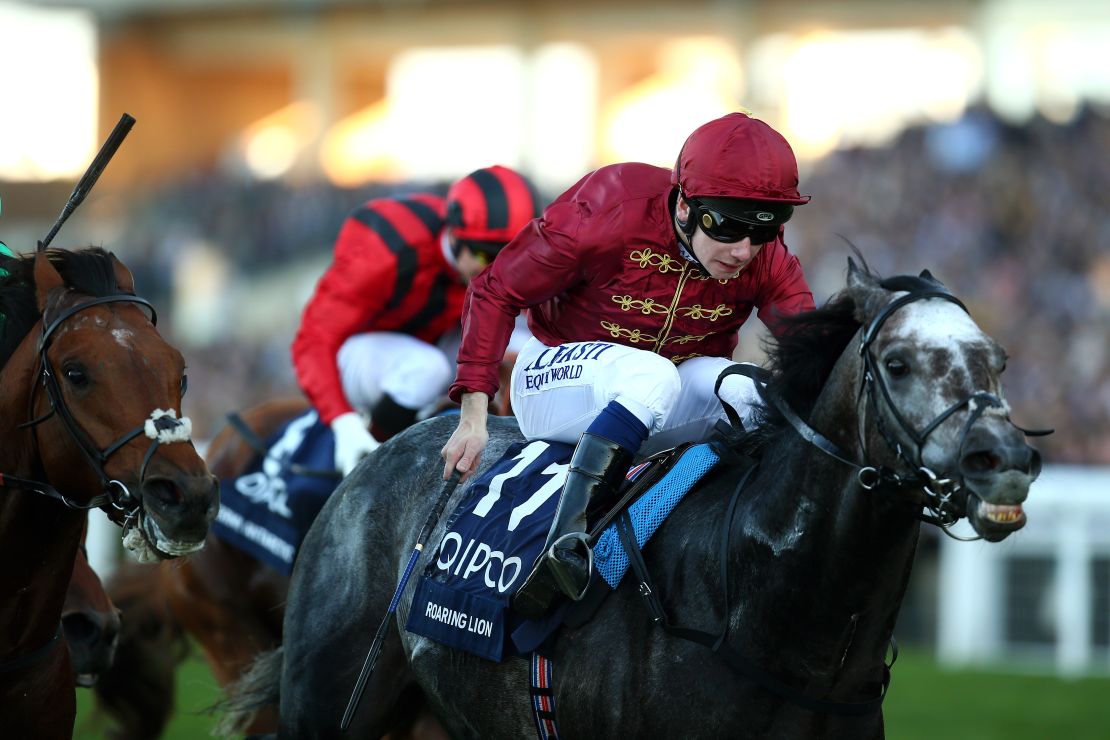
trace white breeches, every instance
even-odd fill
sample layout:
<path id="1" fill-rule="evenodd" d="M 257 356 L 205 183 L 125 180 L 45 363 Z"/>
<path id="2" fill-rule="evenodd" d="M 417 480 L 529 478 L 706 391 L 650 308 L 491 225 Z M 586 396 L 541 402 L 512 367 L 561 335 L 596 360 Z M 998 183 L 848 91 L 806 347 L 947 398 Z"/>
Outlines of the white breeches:
<path id="1" fill-rule="evenodd" d="M 442 349 L 407 334 L 387 332 L 374 332 L 355 335 L 349 338 L 339 350 L 337 361 L 345 395 L 350 403 L 359 411 L 368 412 L 384 395 L 388 395 L 401 406 L 412 409 L 422 409 L 444 396 L 454 375 L 455 364 Z"/>
<path id="2" fill-rule="evenodd" d="M 549 348 L 533 337 L 522 347 L 512 374 L 512 404 L 522 432 L 527 439 L 546 439 L 574 444 L 598 414 L 615 399 L 645 423 L 651 435 L 640 452 L 648 454 L 688 441 L 702 441 L 708 436 L 717 420 L 725 417 L 723 408 L 713 389 L 720 372 L 735 363 L 729 358 L 694 357 L 676 367 L 671 361 L 648 351 L 606 342 L 575 342 Z M 720 395 L 738 411 L 746 425 L 750 420 L 750 409 L 759 398 L 752 379 L 734 374 L 723 381 Z"/>

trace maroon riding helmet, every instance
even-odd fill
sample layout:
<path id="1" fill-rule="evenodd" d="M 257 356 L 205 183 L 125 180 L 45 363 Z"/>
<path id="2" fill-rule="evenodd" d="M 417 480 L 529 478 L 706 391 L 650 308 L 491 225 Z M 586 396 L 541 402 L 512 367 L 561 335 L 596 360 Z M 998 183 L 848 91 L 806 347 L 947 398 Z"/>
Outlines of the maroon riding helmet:
<path id="1" fill-rule="evenodd" d="M 689 136 L 683 146 L 671 176 L 671 181 L 696 213 L 685 230 L 689 237 L 698 222 L 718 241 L 736 241 L 738 237 L 751 233 L 754 243 L 771 238 L 792 215 L 794 206 L 807 203 L 811 197 L 798 194 L 798 171 L 796 158 L 787 140 L 766 123 L 743 113 L 732 113 L 702 125 Z"/>

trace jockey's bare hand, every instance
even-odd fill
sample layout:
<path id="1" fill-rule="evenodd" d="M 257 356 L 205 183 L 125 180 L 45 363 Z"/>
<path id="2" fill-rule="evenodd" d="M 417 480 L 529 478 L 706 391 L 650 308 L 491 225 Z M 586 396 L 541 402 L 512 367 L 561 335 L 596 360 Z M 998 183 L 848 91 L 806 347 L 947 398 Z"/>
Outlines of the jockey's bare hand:
<path id="1" fill-rule="evenodd" d="M 466 481 L 479 466 L 482 453 L 488 441 L 487 419 L 489 396 L 482 392 L 469 392 L 462 395 L 460 416 L 458 426 L 440 453 L 445 461 L 443 477 L 446 481 L 456 468 L 463 474 L 460 481 Z"/>

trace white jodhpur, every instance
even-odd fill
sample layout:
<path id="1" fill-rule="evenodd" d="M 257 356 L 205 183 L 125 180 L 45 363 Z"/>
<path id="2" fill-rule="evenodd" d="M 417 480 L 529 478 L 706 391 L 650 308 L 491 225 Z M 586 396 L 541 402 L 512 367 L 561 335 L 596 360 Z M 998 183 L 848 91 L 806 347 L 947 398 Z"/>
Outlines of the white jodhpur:
<path id="1" fill-rule="evenodd" d="M 522 432 L 527 439 L 544 439 L 573 444 L 608 403 L 617 400 L 649 428 L 650 436 L 641 451 L 647 454 L 685 442 L 705 440 L 718 419 L 724 418 L 724 410 L 713 389 L 720 372 L 735 363 L 731 359 L 703 357 L 691 359 L 676 367 L 671 361 L 651 352 L 607 342 L 576 342 L 550 347 L 533 338 L 522 347 L 512 375 L 512 403 Z M 759 399 L 751 379 L 733 374 L 722 383 L 721 394 L 740 414 L 745 422 L 749 421 L 751 405 Z"/>

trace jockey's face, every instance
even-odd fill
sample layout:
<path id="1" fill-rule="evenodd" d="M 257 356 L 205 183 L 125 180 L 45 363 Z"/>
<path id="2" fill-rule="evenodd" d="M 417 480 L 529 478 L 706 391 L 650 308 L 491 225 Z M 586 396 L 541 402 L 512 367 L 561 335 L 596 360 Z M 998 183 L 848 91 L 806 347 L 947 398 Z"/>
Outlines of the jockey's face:
<path id="1" fill-rule="evenodd" d="M 750 239 L 746 237 L 737 242 L 727 243 L 715 241 L 704 232 L 699 225 L 690 240 L 689 248 L 714 279 L 725 279 L 734 278 L 753 261 L 762 248 L 763 244 L 753 245 Z M 676 219 L 685 222 L 692 216 L 689 204 L 680 195 L 676 205 Z"/>
<path id="2" fill-rule="evenodd" d="M 468 248 L 462 247 L 456 255 L 456 266 L 464 282 L 468 284 L 476 276 L 489 264 L 488 258 L 483 254 L 479 254 L 474 252 Z"/>

